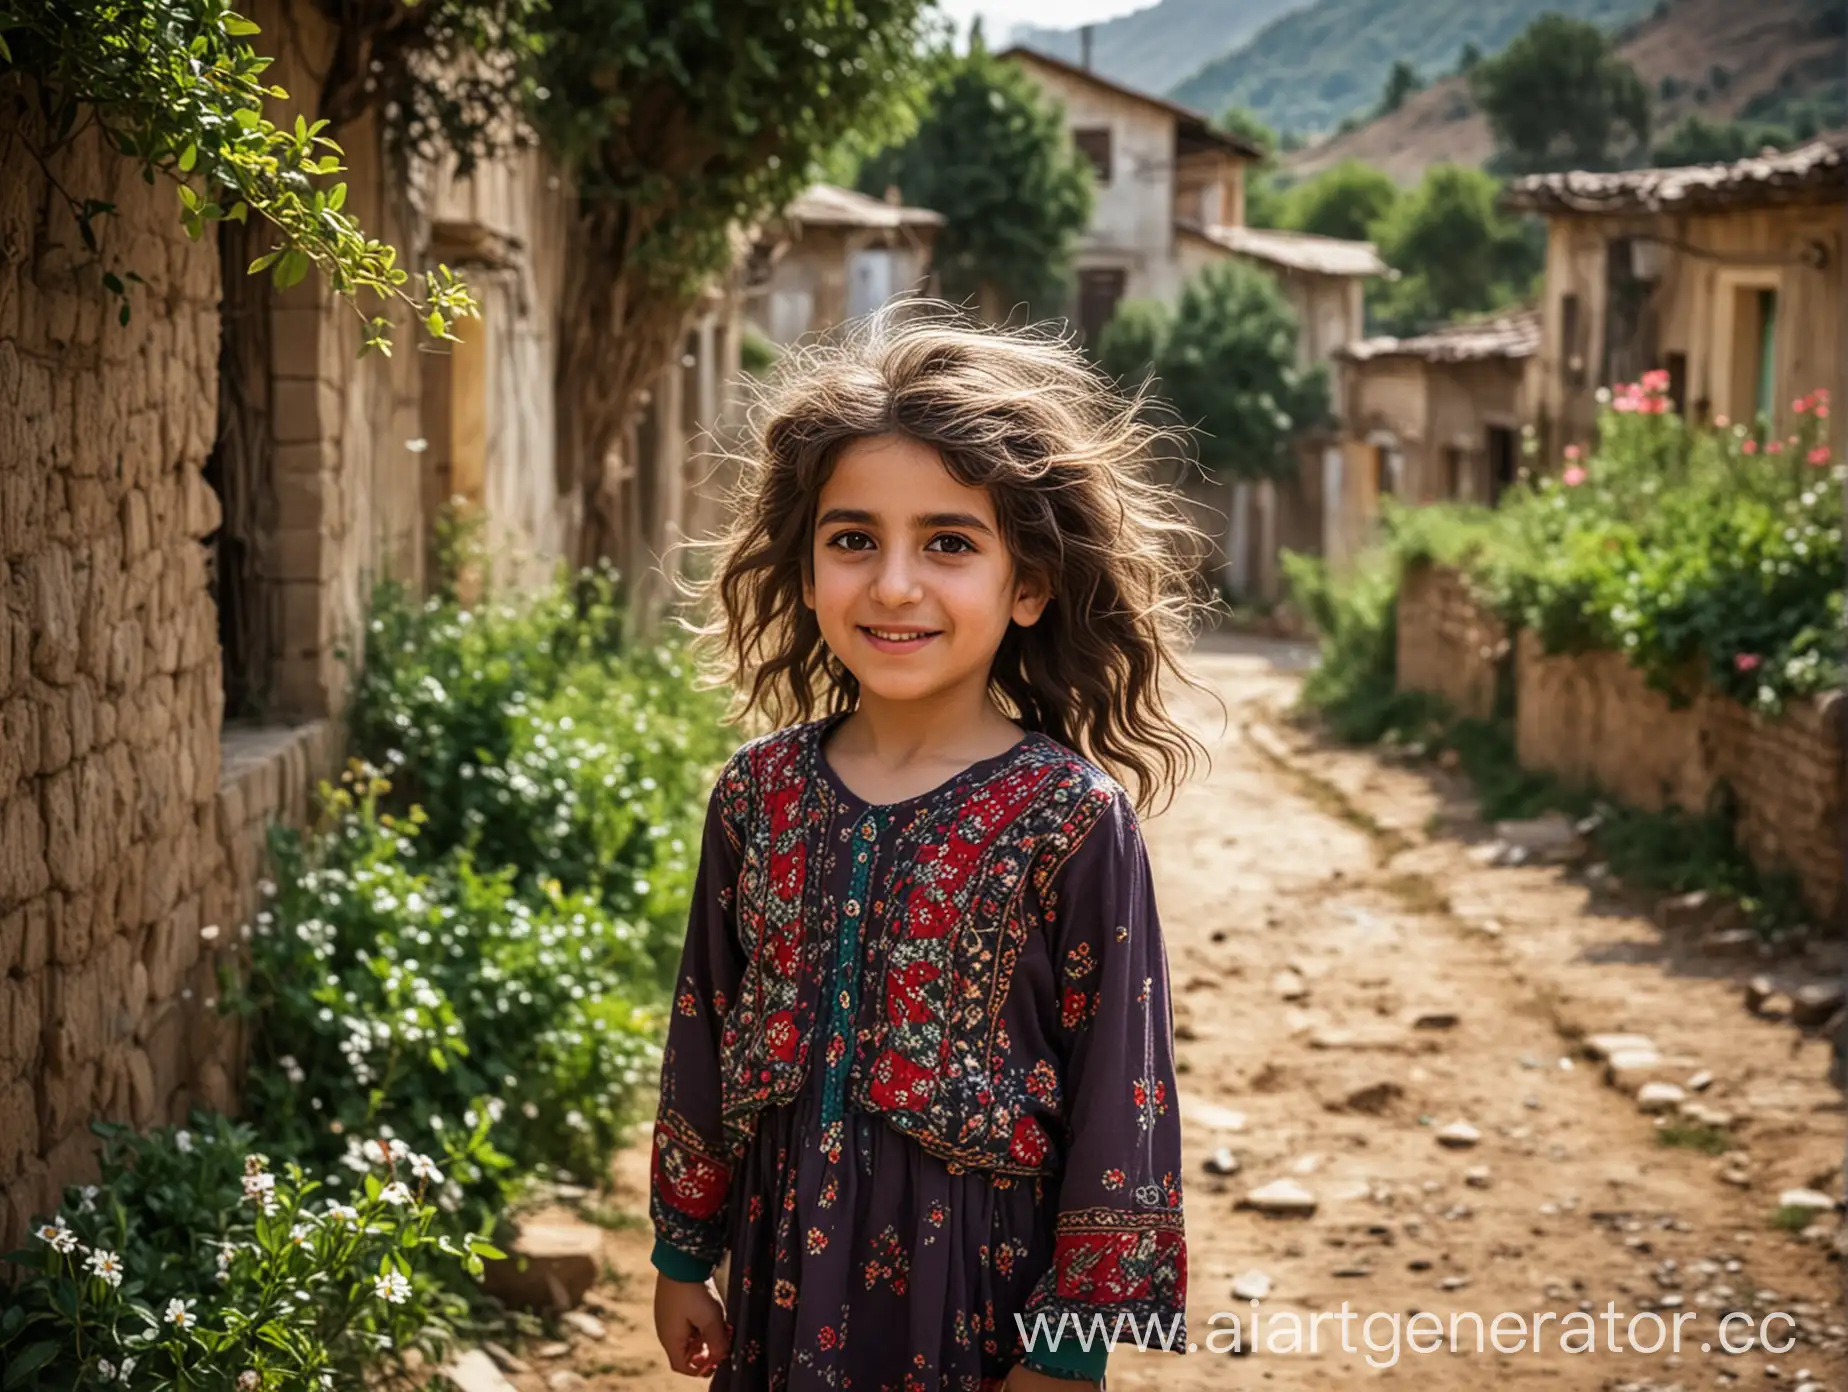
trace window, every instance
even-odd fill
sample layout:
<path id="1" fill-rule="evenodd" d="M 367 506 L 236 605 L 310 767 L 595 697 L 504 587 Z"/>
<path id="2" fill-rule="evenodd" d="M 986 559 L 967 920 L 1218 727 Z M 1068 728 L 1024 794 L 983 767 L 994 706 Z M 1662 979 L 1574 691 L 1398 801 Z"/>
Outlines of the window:
<path id="1" fill-rule="evenodd" d="M 1761 289 L 1756 292 L 1756 317 L 1757 321 L 1755 402 L 1756 413 L 1771 414 L 1774 409 L 1775 368 L 1775 345 L 1778 299 L 1776 290 Z"/>
<path id="2" fill-rule="evenodd" d="M 1112 130 L 1108 127 L 1088 127 L 1073 129 L 1073 140 L 1078 152 L 1091 163 L 1098 183 L 1107 186 L 1112 180 Z"/>
<path id="3" fill-rule="evenodd" d="M 1669 393 L 1674 412 L 1685 419 L 1687 415 L 1687 354 L 1680 352 L 1671 352 L 1666 355 L 1666 369 L 1669 375 Z"/>
<path id="4" fill-rule="evenodd" d="M 1730 415 L 1748 424 L 1762 414 L 1775 418 L 1777 405 L 1775 348 L 1779 301 L 1777 290 L 1762 284 L 1734 285 L 1730 299 L 1731 319 Z"/>
<path id="5" fill-rule="evenodd" d="M 1396 493 L 1397 475 L 1395 452 L 1385 445 L 1374 446 L 1375 486 L 1375 493 L 1379 498 Z"/>
<path id="6" fill-rule="evenodd" d="M 1503 427 L 1488 427 L 1486 441 L 1489 465 L 1490 505 L 1497 503 L 1504 491 L 1513 485 L 1516 480 L 1518 455 L 1514 430 Z"/>
<path id="7" fill-rule="evenodd" d="M 1126 272 L 1121 269 L 1083 269 L 1079 273 L 1079 297 L 1078 314 L 1080 331 L 1085 343 L 1094 347 L 1104 328 L 1113 316 L 1117 303 L 1125 296 Z"/>

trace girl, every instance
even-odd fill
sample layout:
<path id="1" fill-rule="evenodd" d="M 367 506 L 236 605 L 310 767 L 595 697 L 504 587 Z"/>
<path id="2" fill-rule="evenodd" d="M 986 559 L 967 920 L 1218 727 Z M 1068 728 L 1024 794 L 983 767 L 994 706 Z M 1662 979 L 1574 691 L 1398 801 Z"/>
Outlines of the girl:
<path id="1" fill-rule="evenodd" d="M 1146 473 L 1157 433 L 1066 344 L 1041 335 L 980 330 L 944 307 L 910 303 L 875 316 L 841 345 L 812 350 L 787 371 L 760 427 L 734 523 L 711 579 L 717 640 L 744 709 L 780 726 L 733 755 L 713 791 L 666 1049 L 652 1161 L 656 1328 L 673 1367 L 731 1389 L 1066 1392 L 1103 1377 L 1108 1339 L 1141 1333 L 1184 1351 L 1185 1249 L 1167 969 L 1147 859 L 1130 797 L 1105 768 L 1131 776 L 1141 797 L 1172 792 L 1204 750 L 1166 713 L 1161 696 L 1191 605 L 1172 543 L 1193 536 Z M 723 1304 L 710 1276 L 729 1257 Z"/>

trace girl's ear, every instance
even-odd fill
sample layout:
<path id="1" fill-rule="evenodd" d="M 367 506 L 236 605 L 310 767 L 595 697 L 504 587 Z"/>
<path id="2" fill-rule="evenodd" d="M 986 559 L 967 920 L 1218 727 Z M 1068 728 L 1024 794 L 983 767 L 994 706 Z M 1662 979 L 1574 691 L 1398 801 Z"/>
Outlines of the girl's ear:
<path id="1" fill-rule="evenodd" d="M 1038 622 L 1050 602 L 1052 595 L 1049 584 L 1043 576 L 1031 576 L 1022 580 L 1018 588 L 1011 613 L 1012 621 L 1022 627 L 1030 627 Z"/>

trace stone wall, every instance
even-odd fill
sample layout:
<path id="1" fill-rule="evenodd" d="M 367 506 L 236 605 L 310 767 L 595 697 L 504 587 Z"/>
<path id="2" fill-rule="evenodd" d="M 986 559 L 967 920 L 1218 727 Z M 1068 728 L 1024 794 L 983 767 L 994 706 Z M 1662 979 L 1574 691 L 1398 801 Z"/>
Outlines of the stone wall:
<path id="1" fill-rule="evenodd" d="M 1398 604 L 1397 643 L 1397 679 L 1400 688 L 1438 694 L 1463 715 L 1486 719 L 1495 713 L 1498 672 L 1510 652 L 1506 632 L 1500 621 L 1476 603 L 1459 573 L 1445 568 L 1419 564 L 1408 568 L 1403 578 Z"/>
<path id="2" fill-rule="evenodd" d="M 1522 764 L 1582 785 L 1594 785 L 1627 804 L 1652 811 L 1674 806 L 1701 812 L 1722 782 L 1734 795 L 1740 846 L 1761 870 L 1793 870 L 1822 923 L 1835 923 L 1844 905 L 1843 829 L 1848 817 L 1844 793 L 1844 727 L 1848 704 L 1841 694 L 1792 703 L 1778 719 L 1761 716 L 1729 698 L 1706 692 L 1677 709 L 1618 653 L 1546 655 L 1535 635 L 1523 632 L 1515 644 L 1514 690 L 1517 750 Z M 1493 617 L 1477 613 L 1456 573 L 1434 567 L 1415 567 L 1407 575 L 1398 608 L 1399 685 L 1442 695 L 1461 709 L 1484 715 L 1493 708 L 1494 672 L 1484 656 L 1500 629 Z"/>

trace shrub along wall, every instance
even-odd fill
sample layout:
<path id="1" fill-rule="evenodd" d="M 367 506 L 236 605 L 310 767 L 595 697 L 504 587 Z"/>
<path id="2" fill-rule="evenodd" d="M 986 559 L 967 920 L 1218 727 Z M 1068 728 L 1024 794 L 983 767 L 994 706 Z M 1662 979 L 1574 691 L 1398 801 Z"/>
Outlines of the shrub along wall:
<path id="1" fill-rule="evenodd" d="M 1740 847 L 1761 871 L 1794 871 L 1810 906 L 1826 923 L 1834 921 L 1844 906 L 1844 724 L 1848 703 L 1841 693 L 1790 700 L 1780 715 L 1766 715 L 1706 689 L 1685 707 L 1673 707 L 1621 653 L 1546 654 L 1532 632 L 1522 632 L 1512 649 L 1517 751 L 1523 765 L 1581 785 L 1595 785 L 1624 802 L 1652 812 L 1672 805 L 1699 812 L 1721 782 L 1733 791 Z M 1486 715 L 1492 706 L 1499 620 L 1471 598 L 1464 577 L 1443 566 L 1415 565 L 1407 568 L 1398 601 L 1399 687 L 1441 696 L 1467 714 Z"/>

